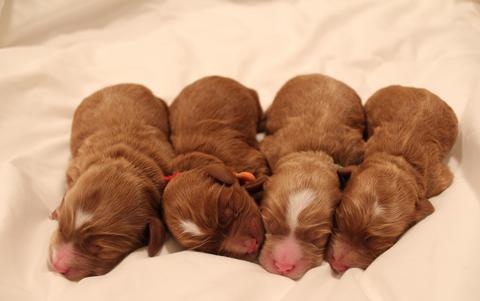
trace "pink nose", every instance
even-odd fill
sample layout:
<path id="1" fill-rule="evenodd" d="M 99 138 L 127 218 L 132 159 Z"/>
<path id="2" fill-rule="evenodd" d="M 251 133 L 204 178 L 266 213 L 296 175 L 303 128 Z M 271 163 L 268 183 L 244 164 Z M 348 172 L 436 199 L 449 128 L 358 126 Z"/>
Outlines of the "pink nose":
<path id="1" fill-rule="evenodd" d="M 244 242 L 245 247 L 247 248 L 247 252 L 248 254 L 252 254 L 256 253 L 258 248 L 258 244 L 256 239 L 252 238 L 253 239 L 249 239 Z"/>
<path id="2" fill-rule="evenodd" d="M 336 260 L 335 257 L 332 257 L 329 262 L 333 270 L 338 273 L 341 273 L 345 271 L 349 268 L 349 266 L 345 264 L 340 261 Z"/>
<path id="3" fill-rule="evenodd" d="M 62 261 L 56 261 L 58 262 L 53 262 L 52 264 L 54 271 L 58 272 L 59 273 L 64 274 L 68 272 L 69 268 L 69 267 L 65 265 Z"/>
<path id="4" fill-rule="evenodd" d="M 276 267 L 277 272 L 281 274 L 285 274 L 291 271 L 295 268 L 295 265 L 293 264 L 276 261 L 274 261 L 275 269 Z"/>
<path id="5" fill-rule="evenodd" d="M 50 260 L 52 269 L 57 272 L 63 274 L 67 273 L 69 271 L 70 267 L 73 256 L 73 247 L 71 243 L 62 243 L 53 248 Z"/>

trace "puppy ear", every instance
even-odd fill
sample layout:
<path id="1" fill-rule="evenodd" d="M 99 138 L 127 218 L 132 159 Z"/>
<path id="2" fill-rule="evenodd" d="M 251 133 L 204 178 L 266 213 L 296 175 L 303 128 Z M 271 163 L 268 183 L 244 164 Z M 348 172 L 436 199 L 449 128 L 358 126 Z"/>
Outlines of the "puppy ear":
<path id="1" fill-rule="evenodd" d="M 52 211 L 49 215 L 49 219 L 54 220 L 58 220 L 58 207 Z"/>
<path id="2" fill-rule="evenodd" d="M 49 219 L 54 220 L 58 220 L 59 216 L 59 210 L 63 205 L 65 197 L 66 192 L 63 197 L 59 206 L 52 211 L 49 215 Z"/>
<path id="3" fill-rule="evenodd" d="M 350 178 L 352 173 L 353 173 L 359 168 L 356 166 L 351 165 L 349 166 L 344 167 L 340 167 L 337 169 L 337 173 L 340 183 L 340 189 L 342 190 L 344 189 L 346 184 Z"/>
<path id="4" fill-rule="evenodd" d="M 159 251 L 163 245 L 163 244 L 165 240 L 165 229 L 163 224 L 158 217 L 154 217 L 152 218 L 151 218 L 148 224 L 148 229 L 149 237 L 147 251 L 148 249 L 148 255 L 151 257 L 155 256 Z"/>
<path id="5" fill-rule="evenodd" d="M 418 222 L 434 212 L 434 208 L 430 201 L 427 199 L 421 199 L 416 202 L 415 221 L 416 222 Z"/>
<path id="6" fill-rule="evenodd" d="M 220 182 L 227 185 L 232 185 L 237 181 L 235 176 L 233 172 L 228 169 L 225 165 L 221 164 L 213 164 L 205 167 L 205 171 L 206 171 L 208 175 Z"/>

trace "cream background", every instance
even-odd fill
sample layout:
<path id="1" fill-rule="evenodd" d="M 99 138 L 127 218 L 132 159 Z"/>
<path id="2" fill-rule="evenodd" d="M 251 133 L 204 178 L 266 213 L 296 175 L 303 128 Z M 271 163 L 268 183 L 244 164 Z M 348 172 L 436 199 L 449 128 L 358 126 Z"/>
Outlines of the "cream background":
<path id="1" fill-rule="evenodd" d="M 480 181 L 480 126 L 478 120 L 480 108 L 480 3 L 476 1 L 429 0 L 381 1 L 267 1 L 146 1 L 0 0 L 0 266 L 0 300 L 331 300 L 480 300 Z M 364 271 L 352 268 L 340 278 L 333 277 L 327 264 L 310 271 L 298 282 L 268 273 L 255 264 L 217 256 L 179 250 L 170 240 L 160 256 L 148 258 L 145 249 L 133 253 L 109 274 L 72 283 L 46 269 L 47 242 L 56 224 L 48 219 L 48 214 L 59 202 L 65 189 L 64 174 L 69 156 L 68 145 L 71 120 L 74 109 L 85 96 L 106 85 L 122 82 L 136 82 L 144 84 L 169 103 L 185 85 L 204 75 L 217 74 L 233 77 L 258 91 L 264 108 L 268 107 L 277 89 L 290 77 L 304 72 L 321 72 L 345 81 L 365 100 L 376 90 L 392 83 L 425 87 L 438 94 L 452 106 L 461 122 L 461 134 L 448 162 L 455 174 L 454 184 L 441 195 L 432 199 L 436 212 L 408 232 L 399 242 Z"/>

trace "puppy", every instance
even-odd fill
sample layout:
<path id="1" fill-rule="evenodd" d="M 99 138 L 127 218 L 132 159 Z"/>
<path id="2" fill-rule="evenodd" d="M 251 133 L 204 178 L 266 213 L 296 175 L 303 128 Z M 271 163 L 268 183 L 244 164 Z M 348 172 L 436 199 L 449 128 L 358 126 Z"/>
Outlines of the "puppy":
<path id="1" fill-rule="evenodd" d="M 453 176 L 446 165 L 441 162 L 455 143 L 458 130 L 458 123 L 455 115 L 451 108 L 437 96 L 427 90 L 396 86 L 390 86 L 375 93 L 365 105 L 369 138 L 366 145 L 365 160 L 359 167 L 346 168 L 341 172 L 351 177 L 345 188 L 343 199 L 336 212 L 337 227 L 331 241 L 328 258 L 331 266 L 336 272 L 342 272 L 351 267 L 358 267 L 364 269 L 377 257 L 393 245 L 407 229 L 433 212 L 434 208 L 429 201 L 429 197 L 439 194 L 451 184 Z"/>
<path id="2" fill-rule="evenodd" d="M 215 76 L 200 79 L 183 89 L 171 106 L 170 120 L 172 133 L 171 138 L 177 156 L 173 163 L 173 168 L 177 175 L 166 186 L 163 202 L 165 221 L 174 238 L 184 247 L 200 251 L 243 259 L 251 260 L 256 257 L 259 245 L 263 242 L 264 231 L 258 206 L 249 193 L 259 190 L 268 172 L 266 161 L 257 147 L 256 135 L 258 123 L 262 113 L 256 92 L 231 79 Z"/>
<path id="3" fill-rule="evenodd" d="M 360 99 L 353 89 L 341 82 L 324 75 L 314 74 L 298 76 L 288 81 L 280 90 L 266 113 L 265 122 L 267 137 L 261 142 L 261 147 L 272 169 L 272 175 L 266 183 L 261 207 L 266 233 L 266 239 L 260 255 L 260 263 L 268 271 L 295 279 L 299 278 L 308 270 L 321 264 L 324 257 L 324 250 L 331 232 L 334 211 L 341 197 L 341 183 L 337 174 L 338 164 L 345 165 L 358 164 L 362 161 L 364 144 L 363 135 L 365 124 L 364 113 Z"/>
<path id="4" fill-rule="evenodd" d="M 164 227 L 159 219 L 160 199 L 165 184 L 164 173 L 170 173 L 169 165 L 174 156 L 172 148 L 168 141 L 169 134 L 167 108 L 165 103 L 156 97 L 145 87 L 133 84 L 122 84 L 105 88 L 86 98 L 77 109 L 74 115 L 71 137 L 71 151 L 72 157 L 67 172 L 67 190 L 61 204 L 52 214 L 52 218 L 58 220 L 58 229 L 54 232 L 49 249 L 49 262 L 50 268 L 71 280 L 79 280 L 85 277 L 105 274 L 111 270 L 129 253 L 147 244 L 149 256 L 154 256 L 162 246 L 165 235 Z"/>

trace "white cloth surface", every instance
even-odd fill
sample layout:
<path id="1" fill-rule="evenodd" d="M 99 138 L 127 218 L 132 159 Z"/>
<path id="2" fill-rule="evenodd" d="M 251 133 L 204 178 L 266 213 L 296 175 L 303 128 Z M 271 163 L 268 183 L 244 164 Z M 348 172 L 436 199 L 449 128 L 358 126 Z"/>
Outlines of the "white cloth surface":
<path id="1" fill-rule="evenodd" d="M 286 300 L 480 300 L 480 124 L 477 117 L 480 113 L 480 3 L 476 1 L 433 0 L 377 1 L 368 0 L 348 1 L 253 1 L 148 1 L 0 0 L 0 300 Z M 392 83 L 428 88 L 450 104 L 460 120 L 461 132 L 448 163 L 456 175 L 453 185 L 439 196 L 431 199 L 436 211 L 405 234 L 397 244 L 377 259 L 366 271 L 351 269 L 340 278 L 333 276 L 327 263 L 311 270 L 299 282 L 270 274 L 255 264 L 218 256 L 180 250 L 171 240 L 158 256 L 149 259 L 144 249 L 132 254 L 106 276 L 87 278 L 75 284 L 47 270 L 46 262 L 48 242 L 56 224 L 48 219 L 48 213 L 58 205 L 65 190 L 64 175 L 69 156 L 68 143 L 73 112 L 82 99 L 94 91 L 107 85 L 123 82 L 140 82 L 170 103 L 185 85 L 205 75 L 217 74 L 232 77 L 259 92 L 263 108 L 267 108 L 279 87 L 296 74 L 320 72 L 337 78 L 352 86 L 365 101 L 376 90 Z"/>

